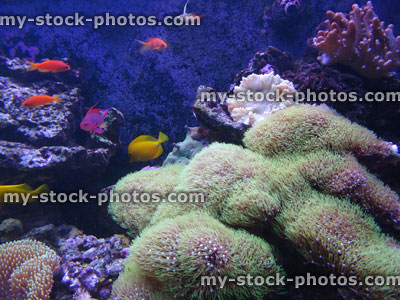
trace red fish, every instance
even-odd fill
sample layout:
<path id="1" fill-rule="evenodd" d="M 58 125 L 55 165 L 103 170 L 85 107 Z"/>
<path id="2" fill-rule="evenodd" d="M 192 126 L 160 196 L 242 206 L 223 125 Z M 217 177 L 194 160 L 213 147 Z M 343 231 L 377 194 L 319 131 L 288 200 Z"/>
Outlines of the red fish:
<path id="1" fill-rule="evenodd" d="M 31 66 L 29 70 L 27 71 L 32 71 L 37 70 L 40 72 L 53 72 L 55 73 L 68 71 L 72 68 L 63 62 L 55 60 L 50 60 L 38 64 L 32 63 L 34 62 L 27 61 Z"/>
<path id="2" fill-rule="evenodd" d="M 97 103 L 89 109 L 89 110 L 83 119 L 79 127 L 83 130 L 88 131 L 92 134 L 93 132 L 100 133 L 98 134 L 104 133 L 106 126 L 105 122 L 104 124 L 104 119 L 107 114 L 109 110 L 110 109 L 106 109 L 102 114 L 100 109 L 95 109 L 94 107 L 99 103 Z"/>
<path id="3" fill-rule="evenodd" d="M 39 95 L 31 97 L 24 101 L 21 106 L 24 108 L 31 108 L 43 105 L 48 105 L 52 103 L 53 102 L 61 103 L 64 102 L 60 99 L 58 98 L 63 94 L 58 94 L 60 95 L 53 96 L 43 95 Z"/>
<path id="4" fill-rule="evenodd" d="M 150 38 L 145 42 L 139 40 L 135 40 L 138 42 L 142 44 L 143 46 L 142 50 L 140 51 L 151 50 L 163 50 L 167 48 L 167 46 L 166 42 L 165 42 L 159 38 Z"/>

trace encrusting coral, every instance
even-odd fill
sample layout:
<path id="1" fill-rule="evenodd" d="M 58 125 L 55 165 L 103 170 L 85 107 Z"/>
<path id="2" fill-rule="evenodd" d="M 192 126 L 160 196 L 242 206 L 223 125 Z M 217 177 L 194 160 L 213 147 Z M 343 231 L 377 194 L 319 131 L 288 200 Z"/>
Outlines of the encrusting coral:
<path id="1" fill-rule="evenodd" d="M 50 293 L 54 282 L 53 277 L 54 272 L 59 268 L 60 259 L 54 251 L 45 245 L 39 242 L 31 240 L 21 240 L 0 245 L 0 264 L 1 268 L 0 277 L 0 299 L 27 300 L 50 300 Z"/>
<path id="2" fill-rule="evenodd" d="M 373 9 L 371 1 L 361 8 L 356 4 L 354 4 L 350 13 L 349 17 L 342 13 L 327 12 L 328 20 L 325 21 L 326 30 L 320 30 L 314 40 L 314 46 L 321 51 L 321 55 L 318 60 L 324 65 L 329 65 L 337 63 L 349 66 L 361 75 L 368 78 L 377 78 L 390 76 L 395 68 L 400 67 L 400 36 L 396 37 L 393 32 L 393 25 L 390 25 L 385 28 L 384 23 L 380 21 Z"/>
<path id="3" fill-rule="evenodd" d="M 266 119 L 274 112 L 285 108 L 293 104 L 293 96 L 296 91 L 293 85 L 290 81 L 282 79 L 279 75 L 275 75 L 273 71 L 267 74 L 252 74 L 242 79 L 239 86 L 235 86 L 234 91 L 234 95 L 227 100 L 228 111 L 235 122 L 240 122 L 249 125 L 253 125 L 262 120 Z"/>
<path id="4" fill-rule="evenodd" d="M 246 133 L 244 143 L 248 149 L 236 145 L 213 143 L 197 154 L 174 181 L 171 191 L 176 193 L 202 191 L 205 196 L 202 203 L 163 203 L 147 213 L 148 227 L 143 230 L 141 236 L 134 241 L 130 257 L 126 263 L 127 267 L 115 286 L 115 294 L 120 295 L 132 295 L 121 299 L 136 299 L 135 292 L 140 291 L 144 299 L 168 299 L 182 291 L 184 299 L 234 299 L 246 299 L 249 291 L 243 288 L 224 294 L 222 290 L 215 290 L 215 298 L 209 298 L 208 293 L 194 284 L 201 274 L 213 274 L 203 271 L 204 261 L 195 254 L 200 253 L 193 243 L 201 238 L 205 241 L 210 238 L 224 245 L 234 245 L 232 236 L 238 235 L 220 223 L 237 228 L 244 228 L 283 238 L 289 248 L 296 249 L 304 262 L 316 265 L 325 274 L 348 275 L 362 281 L 369 275 L 383 276 L 400 274 L 400 250 L 395 240 L 381 233 L 373 218 L 380 223 L 390 223 L 394 228 L 398 228 L 400 217 L 400 207 L 399 196 L 364 168 L 355 158 L 371 157 L 386 158 L 397 153 L 397 146 L 379 139 L 369 130 L 351 122 L 324 106 L 294 105 L 276 112 L 257 124 Z M 349 290 L 359 296 L 371 299 L 398 299 L 400 291 L 395 287 L 361 285 L 356 287 L 349 286 Z M 237 260 L 230 260 L 229 272 L 243 265 Z M 157 184 L 161 180 L 150 175 L 146 184 L 150 186 Z M 181 247 L 193 249 L 189 258 Z M 257 298 L 263 292 L 268 295 L 268 291 L 252 292 L 253 297 Z M 145 175 L 142 171 L 129 178 L 139 178 Z M 248 254 L 256 252 L 242 249 L 238 252 Z M 168 172 L 158 171 L 160 175 L 168 176 Z M 135 181 L 129 182 L 125 184 L 134 187 Z M 180 267 L 184 269 L 175 269 L 176 261 Z M 134 292 L 128 287 L 138 287 Z"/>
<path id="5" fill-rule="evenodd" d="M 125 262 L 125 270 L 114 286 L 114 296 L 122 300 L 129 299 L 139 299 L 128 295 L 136 295 L 139 288 L 141 299 L 160 299 L 160 296 L 152 297 L 153 293 L 157 294 L 161 293 L 165 299 L 263 299 L 265 295 L 271 296 L 280 292 L 278 286 L 271 287 L 267 285 L 239 286 L 235 282 L 227 280 L 223 288 L 213 284 L 209 285 L 202 283 L 203 276 L 210 278 L 220 276 L 235 279 L 248 276 L 275 276 L 283 271 L 276 263 L 270 246 L 261 239 L 243 231 L 237 231 L 228 228 L 206 214 L 202 213 L 191 213 L 184 216 L 168 219 L 146 229 L 133 243 L 129 256 Z"/>

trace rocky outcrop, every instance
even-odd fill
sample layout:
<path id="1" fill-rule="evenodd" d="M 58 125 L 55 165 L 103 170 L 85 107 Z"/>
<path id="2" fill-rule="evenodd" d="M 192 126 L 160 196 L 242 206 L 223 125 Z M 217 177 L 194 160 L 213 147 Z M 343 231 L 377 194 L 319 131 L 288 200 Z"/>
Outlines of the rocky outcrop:
<path id="1" fill-rule="evenodd" d="M 26 182 L 33 184 L 48 183 L 52 188 L 63 189 L 72 189 L 81 185 L 83 179 L 93 178 L 101 174 L 107 166 L 111 157 L 119 147 L 119 129 L 123 121 L 123 114 L 114 108 L 110 110 L 105 120 L 108 128 L 105 133 L 101 135 L 82 132 L 79 126 L 85 111 L 84 106 L 84 99 L 81 95 L 83 80 L 79 81 L 80 75 L 79 71 L 73 71 L 69 74 L 50 74 L 26 71 L 27 67 L 26 62 L 19 59 L 13 60 L 0 56 L 0 184 L 16 184 Z M 51 95 L 62 94 L 60 98 L 64 102 L 33 108 L 25 108 L 21 106 L 22 102 L 32 96 L 41 94 Z"/>

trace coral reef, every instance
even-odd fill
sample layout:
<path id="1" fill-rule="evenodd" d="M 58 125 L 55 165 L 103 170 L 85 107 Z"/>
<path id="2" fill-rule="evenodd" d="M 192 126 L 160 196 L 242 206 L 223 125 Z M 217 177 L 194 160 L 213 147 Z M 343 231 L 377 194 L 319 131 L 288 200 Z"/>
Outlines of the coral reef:
<path id="1" fill-rule="evenodd" d="M 15 58 L 18 57 L 23 58 L 28 57 L 31 61 L 35 61 L 35 58 L 40 52 L 39 48 L 35 46 L 27 46 L 23 40 L 21 40 L 21 35 L 10 32 L 6 32 L 4 35 L 3 42 L 4 46 L 5 46 L 9 49 L 8 53 L 11 58 Z"/>
<path id="2" fill-rule="evenodd" d="M 292 56 L 288 53 L 280 50 L 271 46 L 269 46 L 266 51 L 262 52 L 257 52 L 248 64 L 247 68 L 239 72 L 236 76 L 230 89 L 230 93 L 233 93 L 235 86 L 239 86 L 243 78 L 251 75 L 252 74 L 264 74 L 269 73 L 272 71 L 276 74 L 280 75 L 286 71 L 294 69 L 294 60 Z"/>
<path id="3" fill-rule="evenodd" d="M 1 299 L 37 299 L 50 300 L 50 294 L 53 284 L 53 274 L 59 268 L 60 259 L 55 252 L 43 244 L 32 240 L 23 240 L 4 244 L 0 246 L 0 263 L 2 267 L 2 271 L 0 275 L 0 295 Z"/>
<path id="4" fill-rule="evenodd" d="M 374 133 L 361 126 L 351 122 L 326 106 L 314 106 L 300 104 L 288 108 L 275 113 L 266 121 L 261 122 L 247 132 L 244 141 L 245 145 L 250 149 L 267 157 L 282 153 L 307 152 L 320 149 L 329 149 L 335 151 L 347 151 L 352 153 L 359 158 L 370 156 L 374 156 L 384 158 L 398 153 L 398 147 L 391 143 L 378 139 Z"/>
<path id="5" fill-rule="evenodd" d="M 23 230 L 23 226 L 22 222 L 18 219 L 12 218 L 7 218 L 9 219 L 4 219 L 0 224 L 0 244 L 11 241 L 15 240 L 22 234 Z"/>
<path id="6" fill-rule="evenodd" d="M 169 153 L 167 157 L 163 163 L 163 166 L 174 164 L 188 164 L 191 159 L 199 152 L 203 149 L 204 146 L 202 142 L 193 139 L 191 133 L 191 129 L 190 129 L 184 141 L 181 142 L 174 145 L 173 151 Z"/>
<path id="7" fill-rule="evenodd" d="M 81 234 L 70 238 L 61 242 L 59 252 L 62 259 L 61 268 L 62 284 L 67 285 L 69 290 L 74 293 L 74 298 L 79 299 L 85 295 L 101 300 L 109 299 L 113 283 L 123 268 L 122 261 L 129 255 L 129 242 L 126 238 L 116 235 L 106 239 L 99 239 L 93 236 L 88 236 Z"/>
<path id="8" fill-rule="evenodd" d="M 172 299 L 176 298 L 189 299 L 263 299 L 265 295 L 272 296 L 279 292 L 279 287 L 257 286 L 239 286 L 234 282 L 227 282 L 223 289 L 213 285 L 202 285 L 200 281 L 202 276 L 225 276 L 229 278 L 238 278 L 242 276 L 275 276 L 283 271 L 276 263 L 270 246 L 261 239 L 242 231 L 235 231 L 226 227 L 206 214 L 193 213 L 184 216 L 166 220 L 145 230 L 132 244 L 130 256 L 125 260 L 125 270 L 114 286 L 113 296 L 120 299 L 135 299 L 139 289 L 141 298 L 148 299 Z"/>
<path id="9" fill-rule="evenodd" d="M 1 173 L 0 180 L 1 184 L 10 184 L 22 182 L 28 182 L 32 184 L 41 184 L 45 182 L 53 188 L 61 186 L 65 190 L 81 184 L 80 180 L 85 180 L 94 174 L 101 174 L 105 169 L 119 146 L 119 129 L 122 124 L 123 118 L 122 114 L 115 109 L 111 109 L 107 118 L 108 130 L 102 137 L 95 135 L 82 140 L 77 130 L 83 114 L 83 99 L 79 88 L 63 83 L 47 74 L 42 80 L 37 80 L 39 76 L 32 74 L 36 81 L 25 81 L 26 71 L 26 64 L 19 59 L 11 60 L 1 56 L 2 66 L 1 71 L 4 76 L 0 76 L 0 95 L 2 102 L 0 109 L 0 167 Z M 21 103 L 29 97 L 40 94 L 46 94 L 53 95 L 62 93 L 61 99 L 65 102 L 33 109 L 22 108 Z M 65 180 L 66 176 L 75 180 Z"/>
<path id="10" fill-rule="evenodd" d="M 264 18 L 270 22 L 277 23 L 291 23 L 295 22 L 298 17 L 303 13 L 304 7 L 304 0 L 275 0 L 271 6 L 267 6 L 265 13 Z"/>
<path id="11" fill-rule="evenodd" d="M 179 220 L 206 213 L 209 220 L 199 227 L 193 219 L 191 223 L 194 231 L 188 233 L 188 239 L 196 241 L 202 230 L 208 230 L 204 225 L 220 221 L 235 228 L 244 228 L 258 233 L 270 241 L 280 240 L 284 247 L 297 251 L 300 256 L 293 255 L 288 259 L 295 264 L 305 263 L 325 274 L 356 276 L 354 280 L 361 281 L 371 274 L 385 276 L 399 273 L 398 257 L 400 253 L 398 244 L 392 237 L 383 234 L 373 218 L 381 225 L 389 224 L 395 229 L 399 229 L 400 215 L 400 205 L 399 196 L 362 166 L 355 158 L 375 157 L 383 160 L 397 155 L 397 147 L 393 144 L 377 138 L 371 131 L 349 121 L 325 106 L 297 105 L 273 113 L 269 118 L 258 123 L 245 134 L 244 143 L 248 150 L 236 145 L 213 143 L 197 154 L 183 170 L 171 188 L 174 193 L 202 192 L 204 200 L 197 203 L 162 203 L 154 209 L 146 211 L 146 227 L 132 246 L 131 256 L 127 260 L 125 271 L 115 285 L 115 296 L 163 299 L 182 291 L 185 299 L 190 299 L 191 295 L 208 299 L 207 295 L 190 289 L 194 275 L 174 268 L 181 255 L 180 243 L 174 235 L 180 236 Z M 371 299 L 397 299 L 399 292 L 396 287 L 368 286 L 361 285 L 353 288 L 344 289 L 354 297 L 367 297 Z M 160 182 L 159 178 L 149 176 L 145 184 L 150 187 Z M 143 178 L 145 170 L 129 177 Z M 178 275 L 181 281 L 172 280 L 173 275 Z M 229 299 L 229 295 L 220 295 L 221 299 Z M 377 260 L 376 253 L 385 253 Z M 132 217 L 140 210 L 131 211 Z M 128 182 L 126 177 L 120 182 Z M 255 298 L 263 296 L 255 293 Z M 160 168 L 157 174 L 163 174 Z"/>
<path id="12" fill-rule="evenodd" d="M 185 166 L 181 164 L 167 166 L 163 168 L 144 170 L 130 174 L 123 178 L 116 184 L 109 201 L 109 212 L 112 216 L 114 220 L 118 222 L 122 227 L 128 229 L 128 233 L 132 235 L 136 234 L 150 224 L 151 219 L 155 211 L 162 201 L 174 188 L 179 182 L 180 174 Z M 142 195 L 147 197 L 142 197 Z"/>
<path id="13" fill-rule="evenodd" d="M 235 87 L 233 92 L 233 96 L 228 98 L 227 103 L 229 114 L 235 122 L 238 122 L 253 126 L 260 121 L 268 118 L 273 113 L 288 107 L 292 105 L 294 96 L 296 91 L 292 83 L 286 80 L 283 80 L 279 75 L 275 75 L 273 71 L 269 73 L 260 75 L 252 74 L 242 79 L 240 85 Z"/>
<path id="14" fill-rule="evenodd" d="M 371 78 L 379 78 L 391 75 L 394 69 L 400 67 L 400 37 L 395 37 L 393 31 L 393 24 L 385 27 L 373 10 L 372 2 L 368 1 L 366 5 L 361 8 L 356 4 L 354 4 L 348 18 L 342 13 L 327 12 L 328 21 L 325 21 L 326 30 L 320 30 L 316 38 L 314 38 L 314 44 L 322 53 L 318 60 L 324 65 L 339 63 L 350 67 L 363 76 Z"/>
<path id="15" fill-rule="evenodd" d="M 199 206 L 205 209 L 212 215 L 233 226 L 254 226 L 254 224 L 261 224 L 268 223 L 280 212 L 280 198 L 271 191 L 268 179 L 270 177 L 271 171 L 263 157 L 239 146 L 224 144 L 214 143 L 198 154 L 182 172 L 180 184 L 176 187 L 175 191 L 184 192 L 193 192 L 197 191 L 205 193 L 205 198 L 202 203 L 198 203 Z M 182 204 L 181 206 L 184 210 L 188 209 L 187 204 Z M 162 206 L 158 210 L 165 210 Z M 179 213 L 179 207 L 175 212 Z"/>
<path id="16" fill-rule="evenodd" d="M 296 205 L 287 206 L 277 218 L 277 222 L 283 235 L 294 243 L 293 247 L 299 251 L 304 259 L 310 264 L 317 266 L 322 269 L 328 274 L 335 274 L 345 276 L 350 279 L 353 275 L 354 284 L 350 284 L 352 297 L 359 297 L 371 299 L 398 299 L 400 292 L 397 286 L 380 286 L 375 284 L 367 285 L 365 280 L 367 276 L 396 276 L 400 274 L 400 267 L 398 263 L 400 256 L 399 245 L 392 239 L 381 234 L 380 230 L 373 220 L 358 208 L 343 200 L 318 194 L 312 194 Z"/>
<path id="17" fill-rule="evenodd" d="M 223 96 L 218 94 L 216 90 L 204 86 L 200 86 L 197 91 L 196 100 L 193 106 L 193 111 L 197 120 L 207 128 L 211 134 L 219 141 L 235 143 L 241 143 L 244 133 L 250 126 L 242 123 L 234 122 L 229 114 L 225 99 L 223 99 Z"/>

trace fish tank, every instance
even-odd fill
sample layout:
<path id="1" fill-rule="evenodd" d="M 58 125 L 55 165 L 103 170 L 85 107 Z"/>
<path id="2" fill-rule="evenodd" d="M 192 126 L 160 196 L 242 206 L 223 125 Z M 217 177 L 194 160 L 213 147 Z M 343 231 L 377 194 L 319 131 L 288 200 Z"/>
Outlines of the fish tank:
<path id="1" fill-rule="evenodd" d="M 233 0 L 147 0 L 90 1 L 80 0 L 3 0 L 0 6 L 0 300 L 172 300 L 321 300 L 400 300 L 400 38 L 399 1 Z"/>

